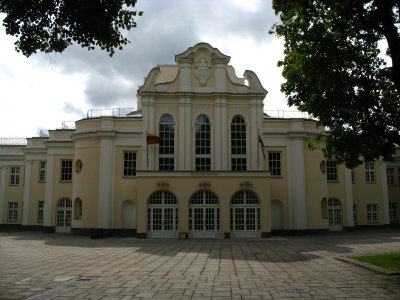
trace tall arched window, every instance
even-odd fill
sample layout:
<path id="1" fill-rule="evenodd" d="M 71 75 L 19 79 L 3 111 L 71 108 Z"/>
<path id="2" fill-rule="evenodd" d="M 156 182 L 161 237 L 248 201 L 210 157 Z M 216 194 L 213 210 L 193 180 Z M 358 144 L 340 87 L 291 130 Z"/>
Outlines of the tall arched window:
<path id="1" fill-rule="evenodd" d="M 175 125 L 172 116 L 167 114 L 162 116 L 160 120 L 159 127 L 159 134 L 164 140 L 164 142 L 160 144 L 159 149 L 159 170 L 165 171 L 169 171 L 174 170 L 174 158 L 175 154 L 174 149 L 174 133 Z"/>
<path id="2" fill-rule="evenodd" d="M 208 117 L 204 115 L 200 115 L 196 120 L 195 127 L 195 170 L 198 171 L 207 170 L 211 170 L 211 125 Z"/>
<path id="3" fill-rule="evenodd" d="M 231 167 L 233 171 L 241 171 L 247 169 L 247 165 L 246 142 L 246 126 L 244 118 L 241 116 L 237 115 L 233 117 L 231 124 Z"/>

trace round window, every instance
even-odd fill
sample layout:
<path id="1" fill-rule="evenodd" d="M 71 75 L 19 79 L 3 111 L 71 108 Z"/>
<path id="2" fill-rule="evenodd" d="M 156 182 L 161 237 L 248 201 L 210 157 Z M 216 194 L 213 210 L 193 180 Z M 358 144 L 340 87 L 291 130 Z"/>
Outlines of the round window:
<path id="1" fill-rule="evenodd" d="M 75 168 L 76 173 L 80 173 L 83 167 L 83 164 L 81 160 L 79 159 L 76 161 Z"/>

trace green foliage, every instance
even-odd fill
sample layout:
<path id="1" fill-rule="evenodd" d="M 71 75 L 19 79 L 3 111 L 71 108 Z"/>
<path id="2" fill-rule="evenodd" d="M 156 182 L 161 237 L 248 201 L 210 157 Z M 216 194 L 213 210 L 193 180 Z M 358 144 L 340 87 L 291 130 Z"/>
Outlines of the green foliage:
<path id="1" fill-rule="evenodd" d="M 400 253 L 391 253 L 387 254 L 376 255 L 366 256 L 353 256 L 349 257 L 357 260 L 372 264 L 391 270 L 396 271 L 400 271 Z"/>
<path id="2" fill-rule="evenodd" d="M 21 52 L 28 57 L 38 51 L 46 53 L 59 52 L 63 51 L 74 42 L 92 51 L 97 46 L 107 51 L 111 57 L 117 49 L 122 49 L 129 41 L 121 34 L 120 29 L 129 30 L 136 26 L 134 16 L 141 16 L 143 13 L 131 10 L 136 5 L 136 0 L 0 0 L 0 12 L 6 14 L 3 24 L 8 35 L 15 36 L 19 39 L 15 42 L 16 51 Z"/>
<path id="3" fill-rule="evenodd" d="M 323 151 L 328 158 L 334 156 L 340 162 L 344 162 L 350 169 L 361 163 L 360 156 L 369 161 L 381 158 L 390 161 L 395 151 L 395 144 L 400 145 L 400 67 L 399 2 L 390 0 L 295 0 L 291 1 L 273 0 L 273 7 L 281 19 L 281 23 L 273 25 L 273 33 L 285 39 L 284 59 L 278 62 L 278 66 L 283 66 L 283 75 L 286 80 L 280 87 L 287 97 L 289 106 L 296 106 L 302 111 L 307 111 L 320 120 L 320 124 L 329 128 L 329 134 L 322 137 L 324 144 Z M 385 38 L 389 46 L 388 52 L 392 61 L 392 66 L 388 67 L 383 59 L 378 57 L 379 53 L 378 42 Z"/>

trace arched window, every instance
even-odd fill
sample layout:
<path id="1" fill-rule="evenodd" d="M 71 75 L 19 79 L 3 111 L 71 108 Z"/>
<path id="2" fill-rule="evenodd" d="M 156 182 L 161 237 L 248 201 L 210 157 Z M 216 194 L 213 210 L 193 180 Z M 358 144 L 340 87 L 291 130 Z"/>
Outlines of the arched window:
<path id="1" fill-rule="evenodd" d="M 195 127 L 195 171 L 211 170 L 211 125 L 208 117 L 204 115 L 200 115 L 196 120 Z"/>
<path id="2" fill-rule="evenodd" d="M 260 203 L 257 195 L 251 191 L 244 190 L 246 191 L 240 191 L 234 194 L 231 200 L 230 217 L 230 222 L 231 232 L 233 237 L 257 236 L 259 235 L 255 232 L 248 234 L 244 233 L 244 231 L 260 231 Z"/>
<path id="3" fill-rule="evenodd" d="M 147 204 L 147 221 L 148 237 L 153 238 L 167 238 L 178 237 L 178 225 L 179 221 L 178 206 L 178 202 L 176 196 L 170 192 L 165 190 L 161 190 L 153 193 L 150 197 Z"/>
<path id="4" fill-rule="evenodd" d="M 220 226 L 220 217 L 219 200 L 216 194 L 210 191 L 206 190 L 196 192 L 190 199 L 189 204 L 189 237 L 197 237 L 208 238 L 217 237 L 219 232 Z"/>
<path id="5" fill-rule="evenodd" d="M 247 169 L 247 165 L 246 142 L 246 126 L 244 118 L 241 116 L 237 115 L 233 117 L 231 124 L 231 169 L 234 171 L 242 171 Z"/>
<path id="6" fill-rule="evenodd" d="M 174 170 L 174 158 L 175 154 L 174 147 L 174 141 L 175 125 L 172 116 L 166 114 L 161 117 L 159 124 L 159 134 L 164 140 L 164 142 L 160 144 L 159 149 L 159 170 L 164 171 L 170 171 Z"/>

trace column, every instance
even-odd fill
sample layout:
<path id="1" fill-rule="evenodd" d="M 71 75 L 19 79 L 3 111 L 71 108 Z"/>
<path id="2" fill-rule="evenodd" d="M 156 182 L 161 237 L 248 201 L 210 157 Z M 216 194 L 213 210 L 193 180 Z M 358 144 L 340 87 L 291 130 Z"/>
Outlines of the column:
<path id="1" fill-rule="evenodd" d="M 382 194 L 383 208 L 384 224 L 390 224 L 389 204 L 388 190 L 387 181 L 387 166 L 386 162 L 381 161 L 381 176 Z"/>
<path id="2" fill-rule="evenodd" d="M 98 227 L 100 228 L 107 229 L 111 228 L 111 218 L 113 198 L 112 189 L 112 180 L 113 176 L 112 171 L 113 159 L 113 141 L 111 136 L 102 136 L 100 142 L 100 158 L 99 181 L 99 190 L 98 213 Z"/>
<path id="3" fill-rule="evenodd" d="M 291 141 L 291 161 L 290 172 L 292 177 L 291 184 L 291 188 L 292 192 L 291 195 L 292 199 L 293 215 L 293 230 L 303 230 L 307 229 L 306 201 L 305 186 L 305 179 L 304 156 L 304 144 L 303 137 L 299 136 L 300 137 L 293 137 Z"/>
<path id="4" fill-rule="evenodd" d="M 25 164 L 25 175 L 24 184 L 25 182 L 24 191 L 23 210 L 22 226 L 23 225 L 29 225 L 29 216 L 30 196 L 30 185 L 31 165 L 31 161 L 26 161 Z"/>
<path id="5" fill-rule="evenodd" d="M 1 166 L 3 167 L 0 167 L 0 209 L 0 224 L 4 224 L 4 215 L 5 197 L 6 178 L 6 166 Z"/>
<path id="6" fill-rule="evenodd" d="M 352 182 L 351 169 L 345 168 L 345 180 L 346 210 L 346 223 L 347 227 L 354 227 L 353 210 L 353 201 L 352 186 Z"/>
<path id="7" fill-rule="evenodd" d="M 53 202 L 53 185 L 54 175 L 53 177 L 54 169 L 54 155 L 50 153 L 47 157 L 46 172 L 46 180 L 45 195 L 44 212 L 43 221 L 44 221 L 43 225 L 46 227 L 50 227 L 52 226 L 51 222 L 52 220 Z"/>

